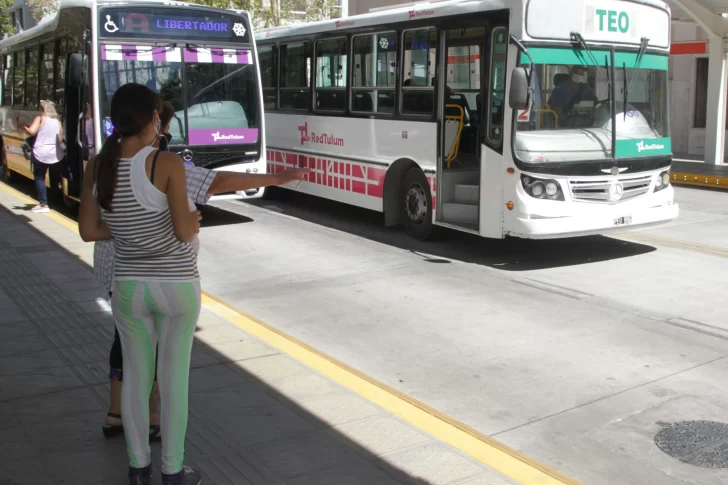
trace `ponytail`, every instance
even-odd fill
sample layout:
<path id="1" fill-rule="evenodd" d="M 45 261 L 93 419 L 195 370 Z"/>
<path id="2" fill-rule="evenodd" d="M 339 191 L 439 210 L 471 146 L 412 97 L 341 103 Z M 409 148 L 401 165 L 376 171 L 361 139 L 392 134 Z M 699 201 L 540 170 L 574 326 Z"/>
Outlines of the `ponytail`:
<path id="1" fill-rule="evenodd" d="M 95 158 L 95 168 L 96 196 L 99 205 L 105 210 L 111 212 L 111 203 L 116 185 L 121 149 L 121 134 L 116 131 L 108 138 Z"/>
<path id="2" fill-rule="evenodd" d="M 133 83 L 129 83 L 120 87 L 114 94 L 111 100 L 110 113 L 111 122 L 115 128 L 113 134 L 106 139 L 100 151 L 95 158 L 95 169 L 94 178 L 96 185 L 96 199 L 102 209 L 110 212 L 117 181 L 120 161 L 122 137 L 130 137 L 138 135 L 153 121 L 153 113 L 161 109 L 161 101 L 157 93 L 143 85 Z"/>

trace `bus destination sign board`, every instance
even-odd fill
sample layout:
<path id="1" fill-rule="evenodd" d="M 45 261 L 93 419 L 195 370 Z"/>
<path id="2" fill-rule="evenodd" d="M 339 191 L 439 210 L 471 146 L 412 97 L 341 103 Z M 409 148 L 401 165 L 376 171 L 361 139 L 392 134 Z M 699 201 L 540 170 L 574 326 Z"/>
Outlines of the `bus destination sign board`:
<path id="1" fill-rule="evenodd" d="M 100 14 L 99 25 L 99 36 L 107 38 L 133 38 L 205 41 L 205 40 L 241 43 L 251 43 L 249 26 L 245 17 L 188 9 L 156 8 L 122 9 L 103 9 Z"/>

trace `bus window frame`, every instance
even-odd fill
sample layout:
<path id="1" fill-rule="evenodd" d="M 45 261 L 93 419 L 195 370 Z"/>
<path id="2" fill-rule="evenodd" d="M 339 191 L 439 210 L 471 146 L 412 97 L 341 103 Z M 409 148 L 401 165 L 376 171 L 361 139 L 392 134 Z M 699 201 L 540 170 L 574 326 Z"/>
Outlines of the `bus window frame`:
<path id="1" fill-rule="evenodd" d="M 12 73 L 13 85 L 12 108 L 17 110 L 20 109 L 20 110 L 24 109 L 25 95 L 25 66 L 26 56 L 25 47 L 23 47 L 13 52 L 13 66 Z M 18 71 L 18 59 L 22 56 L 23 60 L 22 73 L 23 77 L 22 92 L 22 99 L 20 103 L 17 102 L 16 97 L 16 75 Z"/>
<path id="2" fill-rule="evenodd" d="M 504 146 L 504 135 L 506 119 L 506 110 L 509 109 L 506 102 L 508 71 L 508 58 L 509 42 L 505 43 L 506 47 L 505 60 L 505 69 L 503 93 L 504 96 L 501 117 L 501 132 L 499 141 L 494 141 L 490 135 L 490 130 L 492 121 L 490 114 L 492 109 L 493 95 L 493 79 L 495 59 L 495 46 L 496 48 L 495 36 L 500 29 L 504 29 L 506 38 L 508 38 L 509 27 L 505 25 L 496 25 L 491 28 L 490 33 L 488 54 L 489 56 L 488 62 L 487 99 L 487 106 L 483 107 L 483 113 L 487 118 L 484 128 L 486 145 L 501 154 Z"/>
<path id="3" fill-rule="evenodd" d="M 354 34 L 350 35 L 350 58 L 349 65 L 350 77 L 347 90 L 349 100 L 347 106 L 348 112 L 352 115 L 358 116 L 375 117 L 390 119 L 395 118 L 397 114 L 398 97 L 399 66 L 396 64 L 394 85 L 382 87 L 377 85 L 373 86 L 354 86 L 354 67 L 356 63 L 354 50 L 354 46 L 356 38 L 365 37 L 375 37 L 386 34 L 392 34 L 395 38 L 399 39 L 399 31 L 395 28 L 385 30 Z M 394 102 L 393 109 L 391 113 L 375 111 L 368 112 L 355 110 L 353 106 L 354 96 L 355 92 L 359 91 L 370 92 L 377 94 L 380 90 L 393 92 Z M 398 45 L 395 52 L 395 63 L 398 64 L 400 58 Z M 378 77 L 378 71 L 373 74 L 375 79 Z"/>
<path id="4" fill-rule="evenodd" d="M 398 70 L 399 77 L 398 82 L 398 94 L 397 111 L 400 117 L 408 119 L 413 118 L 422 121 L 432 121 L 437 119 L 438 113 L 437 107 L 438 103 L 437 85 L 433 86 L 404 86 L 405 52 L 405 37 L 408 32 L 423 30 L 435 30 L 436 46 L 435 65 L 434 67 L 435 79 L 437 79 L 440 70 L 439 53 L 441 49 L 440 42 L 440 29 L 433 25 L 426 25 L 421 27 L 415 27 L 401 30 L 399 39 L 400 49 L 400 55 L 399 59 L 400 67 Z M 433 103 L 433 109 L 431 113 L 410 113 L 404 111 L 404 92 L 420 92 L 432 91 Z"/>
<path id="5" fill-rule="evenodd" d="M 312 79 L 313 71 L 307 80 L 308 86 L 293 87 L 287 86 L 284 87 L 281 82 L 282 78 L 282 47 L 285 46 L 286 48 L 291 45 L 300 44 L 309 45 L 309 53 L 312 63 L 314 62 L 314 42 L 309 38 L 295 38 L 284 42 L 276 42 L 269 45 L 276 45 L 278 48 L 278 63 L 277 100 L 276 111 L 296 113 L 312 112 L 313 96 L 313 85 L 314 79 Z M 308 96 L 309 102 L 307 108 L 293 108 L 281 106 L 281 94 L 283 91 L 292 92 L 296 90 L 301 91 L 308 88 Z"/>
<path id="6" fill-rule="evenodd" d="M 313 67 L 311 71 L 312 78 L 310 83 L 312 93 L 311 108 L 314 113 L 331 114 L 343 114 L 345 117 L 349 112 L 349 98 L 351 67 L 351 46 L 350 35 L 337 35 L 332 37 L 323 37 L 317 38 L 313 44 L 314 47 L 312 53 Z M 346 71 L 343 77 L 345 86 L 341 87 L 336 86 L 326 87 L 320 87 L 316 86 L 318 67 L 318 56 L 317 48 L 320 43 L 342 40 L 343 39 L 345 43 L 345 52 L 347 57 L 346 66 Z M 317 91 L 332 92 L 344 92 L 344 103 L 342 109 L 321 109 L 317 107 Z"/>
<path id="7" fill-rule="evenodd" d="M 272 75 L 273 87 L 266 87 L 263 85 L 262 76 L 261 77 L 261 88 L 263 95 L 263 110 L 265 113 L 265 95 L 266 91 L 270 92 L 274 92 L 275 99 L 274 102 L 273 111 L 277 111 L 279 108 L 279 93 L 280 83 L 279 79 L 280 63 L 280 50 L 277 42 L 270 44 L 265 44 L 259 47 L 258 48 L 258 52 L 259 66 L 262 67 L 260 60 L 261 57 L 260 50 L 270 48 L 273 56 L 273 70 Z"/>

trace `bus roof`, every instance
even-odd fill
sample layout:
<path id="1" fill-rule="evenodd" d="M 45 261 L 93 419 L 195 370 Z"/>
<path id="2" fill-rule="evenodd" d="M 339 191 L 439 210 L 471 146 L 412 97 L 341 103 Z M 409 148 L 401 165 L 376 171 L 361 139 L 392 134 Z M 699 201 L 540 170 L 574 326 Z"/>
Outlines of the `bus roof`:
<path id="1" fill-rule="evenodd" d="M 47 16 L 40 20 L 37 25 L 22 32 L 8 37 L 0 41 L 0 52 L 8 48 L 17 44 L 21 44 L 32 39 L 56 30 L 58 24 L 61 11 L 71 8 L 85 7 L 90 9 L 94 6 L 124 6 L 128 7 L 129 2 L 114 0 L 61 0 L 58 12 L 52 15 Z M 140 0 L 134 2 L 134 7 L 155 6 L 168 6 L 177 8 L 182 7 L 196 7 L 213 10 L 213 7 L 201 5 L 191 2 L 172 2 L 168 0 Z M 223 9 L 241 14 L 247 14 L 247 11 L 236 9 Z"/>
<path id="2" fill-rule="evenodd" d="M 444 0 L 445 1 L 420 2 L 396 5 L 367 13 L 349 17 L 308 23 L 295 24 L 258 30 L 255 35 L 258 40 L 293 37 L 360 27 L 375 26 L 384 23 L 404 22 L 409 20 L 433 18 L 492 10 L 498 10 L 511 8 L 515 5 L 521 7 L 530 0 Z M 662 0 L 613 0 L 626 3 L 631 2 L 661 9 L 669 12 L 669 6 Z"/>

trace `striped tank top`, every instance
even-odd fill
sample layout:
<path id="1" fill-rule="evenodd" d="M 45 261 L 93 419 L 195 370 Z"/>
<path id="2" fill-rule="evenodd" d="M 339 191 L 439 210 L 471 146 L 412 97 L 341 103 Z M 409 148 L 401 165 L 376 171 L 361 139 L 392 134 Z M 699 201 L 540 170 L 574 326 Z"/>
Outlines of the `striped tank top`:
<path id="1" fill-rule="evenodd" d="M 145 165 L 146 159 L 155 149 L 151 147 L 144 147 L 132 159 L 120 159 L 116 186 L 111 204 L 112 212 L 102 210 L 102 217 L 109 227 L 114 240 L 116 255 L 114 274 L 114 281 L 131 280 L 177 282 L 188 282 L 198 280 L 197 255 L 193 244 L 179 241 L 175 234 L 166 196 L 153 185 L 146 174 Z"/>

